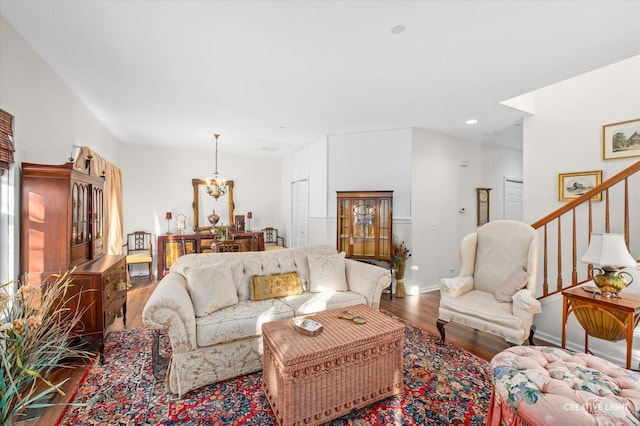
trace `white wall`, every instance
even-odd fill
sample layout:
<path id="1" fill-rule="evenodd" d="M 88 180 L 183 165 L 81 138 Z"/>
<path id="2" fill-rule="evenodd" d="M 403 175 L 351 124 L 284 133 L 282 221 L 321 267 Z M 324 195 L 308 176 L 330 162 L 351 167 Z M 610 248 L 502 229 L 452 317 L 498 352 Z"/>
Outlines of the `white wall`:
<path id="1" fill-rule="evenodd" d="M 337 211 L 336 191 L 379 190 L 390 190 L 394 191 L 393 211 L 394 219 L 406 219 L 411 217 L 411 129 L 395 129 L 389 130 L 333 135 L 328 136 L 328 185 L 327 189 L 328 209 L 328 215 L 335 218 Z"/>
<path id="2" fill-rule="evenodd" d="M 501 194 L 503 176 L 522 177 L 522 153 L 517 150 L 470 142 L 439 134 L 417 129 L 404 129 L 366 132 L 329 136 L 313 143 L 291 155 L 291 181 L 308 176 L 310 184 L 310 243 L 336 244 L 336 190 L 394 190 L 394 239 L 405 242 L 412 252 L 405 279 L 408 295 L 437 289 L 439 278 L 456 274 L 459 267 L 459 244 L 461 237 L 476 230 L 476 187 L 495 187 L 495 193 Z M 501 198 L 492 196 L 492 220 L 502 218 Z M 463 214 L 457 212 L 462 206 L 467 211 Z"/>
<path id="3" fill-rule="evenodd" d="M 156 235 L 167 233 L 167 223 L 165 219 L 165 212 L 172 211 L 174 220 L 179 213 L 187 216 L 187 232 L 192 229 L 194 220 L 192 178 L 206 179 L 212 176 L 214 170 L 213 149 L 209 152 L 153 147 L 141 145 L 123 144 L 121 148 L 121 166 L 123 177 L 123 202 L 125 214 L 124 225 L 125 233 L 137 230 L 147 230 Z M 249 210 L 254 214 L 250 224 L 252 229 L 261 229 L 268 226 L 284 229 L 288 219 L 282 201 L 282 194 L 286 194 L 281 176 L 283 169 L 288 173 L 288 168 L 282 165 L 280 158 L 241 156 L 218 152 L 218 170 L 225 179 L 234 180 L 234 189 L 235 215 L 245 215 Z M 221 197 L 217 203 L 228 203 L 226 197 Z M 175 221 L 170 224 L 171 232 L 175 232 Z M 227 225 L 229 220 L 225 217 L 220 219 Z M 207 222 L 199 226 L 210 226 Z"/>
<path id="4" fill-rule="evenodd" d="M 532 223 L 564 204 L 558 201 L 558 173 L 601 170 L 605 180 L 640 159 L 633 158 L 604 161 L 602 157 L 602 125 L 640 118 L 640 57 L 635 57 L 535 91 L 532 95 L 534 115 L 524 120 L 524 203 L 525 221 Z M 544 301 L 542 314 L 536 315 L 537 335 L 554 343 L 560 343 L 561 329 L 561 297 L 554 297 Z M 606 358 L 624 360 L 625 341 L 613 343 L 591 338 L 590 347 L 593 352 Z M 583 348 L 583 329 L 571 318 L 568 331 L 569 346 L 579 350 Z M 638 218 L 631 219 L 631 254 L 640 259 L 640 231 Z M 638 212 L 640 207 L 639 195 L 640 179 L 636 176 L 630 184 L 632 211 Z M 611 232 L 623 232 L 622 215 L 611 213 Z M 596 217 L 602 212 L 605 203 L 593 203 Z M 603 221 L 596 220 L 593 232 L 603 232 Z M 569 226 L 563 226 L 564 241 L 568 241 Z M 634 353 L 636 360 L 639 354 L 640 343 L 634 343 Z M 631 286 L 627 291 L 640 292 L 640 286 Z"/>
<path id="5" fill-rule="evenodd" d="M 207 178 L 213 173 L 213 144 L 211 152 L 203 152 L 121 144 L 12 27 L 4 18 L 0 16 L 0 107 L 15 116 L 15 133 L 16 161 L 56 164 L 66 163 L 75 145 L 88 146 L 123 170 L 124 233 L 136 230 L 149 230 L 156 235 L 166 233 L 165 211 L 187 215 L 189 230 L 193 223 L 193 195 L 191 178 Z M 280 159 L 235 155 L 219 153 L 219 168 L 226 178 L 235 180 L 235 214 L 244 214 L 252 210 L 254 217 L 251 222 L 252 229 L 260 229 L 269 225 L 283 230 L 288 221 L 287 204 L 282 202 L 282 196 L 288 194 L 281 178 L 283 171 L 288 174 L 287 164 L 282 164 Z M 19 216 L 19 203 L 15 203 L 16 212 L 11 216 L 17 223 Z M 16 227 L 16 246 L 19 242 L 19 231 Z M 175 224 L 171 222 L 171 230 L 175 232 Z"/>
<path id="6" fill-rule="evenodd" d="M 449 136 L 422 130 L 414 129 L 412 141 L 412 206 L 415 213 L 413 220 L 413 255 L 411 260 L 412 274 L 412 285 L 418 285 L 421 291 L 437 288 L 440 278 L 457 275 L 459 268 L 459 246 L 461 237 L 476 230 L 476 187 L 491 186 L 483 181 L 482 145 L 466 141 Z M 465 208 L 465 213 L 460 213 L 459 208 Z"/>
<path id="7" fill-rule="evenodd" d="M 117 164 L 119 157 L 119 142 L 32 48 L 15 30 L 7 20 L 0 16 L 0 96 L 0 107 L 15 116 L 14 143 L 17 151 L 16 155 L 21 161 L 52 164 L 64 164 L 72 152 L 74 145 L 90 147 L 111 162 Z"/>
<path id="8" fill-rule="evenodd" d="M 74 145 L 91 147 L 112 163 L 118 164 L 119 156 L 119 142 L 29 45 L 1 15 L 0 18 L 0 107 L 14 116 L 14 127 L 15 163 L 10 172 L 16 192 L 9 195 L 15 197 L 14 210 L 9 213 L 9 225 L 14 238 L 12 242 L 0 241 L 4 248 L 13 244 L 15 257 L 7 262 L 12 277 L 17 278 L 18 271 L 20 202 L 19 197 L 20 177 L 19 168 L 21 162 L 60 164 L 67 162 Z"/>
<path id="9" fill-rule="evenodd" d="M 490 220 L 504 219 L 504 178 L 509 178 L 522 179 L 523 175 L 523 154 L 521 150 L 512 149 L 488 144 L 483 144 L 482 149 L 483 175 L 482 180 L 483 184 L 492 189 L 490 192 Z"/>
<path id="10" fill-rule="evenodd" d="M 327 136 L 326 141 L 316 142 L 309 147 L 310 192 L 313 215 L 310 224 L 310 242 L 336 245 L 336 216 L 337 212 L 336 191 L 381 190 L 393 190 L 393 205 L 394 239 L 400 238 L 405 233 L 410 240 L 410 232 L 402 232 L 400 228 L 410 226 L 411 210 L 411 150 L 410 145 L 411 129 L 394 129 L 392 130 L 371 131 Z M 410 275 L 406 276 L 405 282 L 410 281 Z"/>

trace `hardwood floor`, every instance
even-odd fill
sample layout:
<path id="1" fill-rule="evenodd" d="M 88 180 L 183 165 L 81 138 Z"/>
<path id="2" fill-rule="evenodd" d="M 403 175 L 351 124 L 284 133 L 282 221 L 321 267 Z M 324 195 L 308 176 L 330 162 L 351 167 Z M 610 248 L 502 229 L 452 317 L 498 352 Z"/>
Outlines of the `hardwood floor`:
<path id="1" fill-rule="evenodd" d="M 116 318 L 115 322 L 108 328 L 108 332 L 117 331 L 125 329 L 131 329 L 143 326 L 142 321 L 142 311 L 147 300 L 155 288 L 157 282 L 151 280 L 147 277 L 132 277 L 132 288 L 128 291 L 127 300 L 127 322 L 126 327 L 123 323 L 122 318 Z M 53 400 L 52 403 L 62 403 L 67 402 L 73 397 L 78 386 L 89 365 L 84 364 L 78 366 L 74 369 L 65 369 L 56 373 L 51 378 L 53 383 L 59 383 L 64 380 L 69 379 L 60 387 L 65 394 L 64 396 L 57 395 Z M 49 426 L 54 425 L 64 410 L 65 406 L 54 406 L 46 409 L 39 417 L 23 421 L 21 424 L 31 426 Z M 108 366 L 108 357 L 105 364 Z"/>
<path id="2" fill-rule="evenodd" d="M 388 311 L 433 334 L 439 335 L 436 325 L 440 295 L 438 291 L 400 298 L 394 297 L 391 301 L 388 294 L 382 294 L 381 309 Z M 490 361 L 493 356 L 509 346 L 503 339 L 456 324 L 448 324 L 446 328 L 446 340 L 459 346 L 481 358 Z M 142 327 L 142 311 L 147 300 L 153 291 L 157 283 L 144 277 L 132 278 L 133 287 L 128 291 L 127 314 L 127 322 L 126 327 L 122 322 L 122 318 L 118 318 L 109 328 L 109 332 Z M 68 376 L 68 382 L 62 387 L 66 393 L 65 397 L 56 397 L 55 402 L 66 402 L 72 397 L 87 367 L 80 366 L 70 372 L 65 370 L 55 377 L 54 382 L 59 382 Z M 62 412 L 63 407 L 50 407 L 39 418 L 24 423 L 29 425 L 48 426 L 54 424 Z M 536 343 L 543 345 L 548 344 L 536 339 Z M 108 367 L 108 357 L 106 363 Z"/>

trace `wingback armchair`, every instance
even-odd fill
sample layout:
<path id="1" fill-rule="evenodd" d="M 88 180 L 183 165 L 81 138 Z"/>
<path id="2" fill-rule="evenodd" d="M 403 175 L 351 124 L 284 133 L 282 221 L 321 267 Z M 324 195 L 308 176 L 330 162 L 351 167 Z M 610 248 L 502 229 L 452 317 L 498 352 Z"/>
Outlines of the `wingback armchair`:
<path id="1" fill-rule="evenodd" d="M 535 328 L 533 324 L 533 315 L 541 311 L 541 303 L 535 298 L 536 274 L 538 262 L 538 232 L 527 224 L 517 221 L 500 220 L 486 223 L 474 233 L 465 236 L 462 240 L 460 250 L 460 274 L 454 278 L 444 278 L 440 280 L 441 296 L 437 326 L 443 342 L 445 338 L 445 325 L 450 322 L 460 324 L 501 337 L 511 344 L 522 345 L 527 338 L 532 345 Z"/>

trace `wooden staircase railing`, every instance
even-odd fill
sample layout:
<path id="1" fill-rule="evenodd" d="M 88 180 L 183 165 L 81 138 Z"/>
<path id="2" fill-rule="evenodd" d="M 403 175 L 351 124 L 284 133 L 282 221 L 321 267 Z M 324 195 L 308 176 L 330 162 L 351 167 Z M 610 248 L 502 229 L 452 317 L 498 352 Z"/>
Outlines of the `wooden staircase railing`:
<path id="1" fill-rule="evenodd" d="M 565 289 L 585 282 L 591 279 L 592 273 L 592 265 L 586 265 L 584 279 L 580 279 L 577 266 L 578 260 L 578 253 L 583 254 L 587 249 L 590 237 L 594 228 L 594 208 L 592 198 L 602 193 L 603 204 L 598 203 L 597 212 L 602 216 L 603 228 L 600 232 L 613 232 L 624 233 L 626 243 L 629 248 L 630 213 L 629 208 L 629 178 L 640 171 L 640 160 L 584 194 L 531 225 L 541 233 L 541 254 L 543 265 L 542 280 L 542 295 L 538 294 L 538 300 L 558 293 Z M 555 288 L 549 288 L 549 258 L 553 256 L 551 248 L 555 249 L 557 255 Z M 611 230 L 612 215 L 619 215 L 623 216 L 622 229 Z M 563 222 L 570 222 L 570 251 L 562 241 L 568 237 L 562 231 Z M 570 281 L 565 284 L 563 269 L 571 269 Z M 640 211 L 633 217 L 640 223 Z M 620 188 L 621 194 L 616 192 L 616 197 L 613 196 L 614 187 L 617 192 Z M 553 229 L 553 222 L 558 225 Z M 640 201 L 635 197 L 634 202 Z M 554 238 L 553 231 L 555 231 L 555 242 Z M 553 244 L 549 245 L 550 239 Z"/>

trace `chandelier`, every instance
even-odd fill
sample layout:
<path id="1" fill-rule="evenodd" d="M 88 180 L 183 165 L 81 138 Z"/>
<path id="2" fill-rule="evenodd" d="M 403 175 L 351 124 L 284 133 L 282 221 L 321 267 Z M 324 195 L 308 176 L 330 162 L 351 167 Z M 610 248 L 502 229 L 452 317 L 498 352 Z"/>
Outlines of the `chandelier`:
<path id="1" fill-rule="evenodd" d="M 227 193 L 227 187 L 225 183 L 225 180 L 221 178 L 218 172 L 218 142 L 219 134 L 214 134 L 215 140 L 215 171 L 213 177 L 213 179 L 209 179 L 207 188 L 206 189 L 207 194 L 211 196 L 216 200 Z"/>

